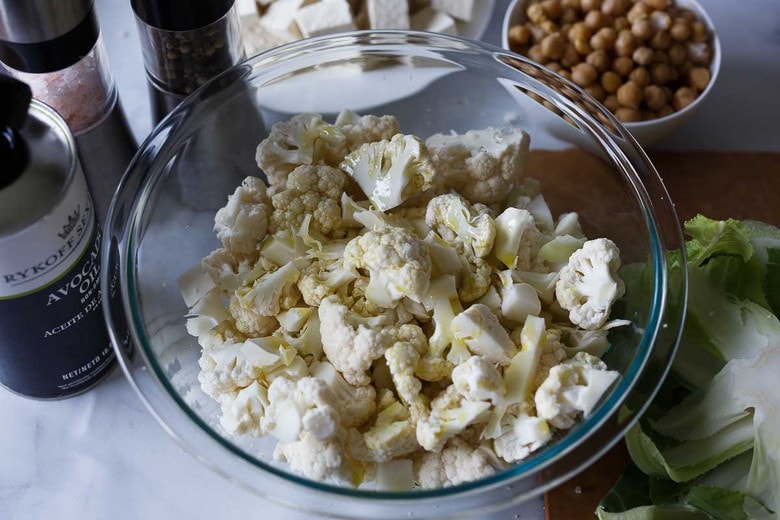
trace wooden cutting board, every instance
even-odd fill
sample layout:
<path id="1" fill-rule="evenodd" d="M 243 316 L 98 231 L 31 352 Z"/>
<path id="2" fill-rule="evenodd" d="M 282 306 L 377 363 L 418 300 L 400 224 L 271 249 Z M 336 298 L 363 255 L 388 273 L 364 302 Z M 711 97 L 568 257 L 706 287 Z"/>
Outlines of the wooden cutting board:
<path id="1" fill-rule="evenodd" d="M 731 218 L 760 220 L 780 227 L 780 153 L 714 152 L 657 152 L 649 155 L 661 175 L 682 221 L 692 218 L 698 213 L 717 219 Z M 600 499 L 612 486 L 630 461 L 624 445 L 621 441 L 617 446 L 586 470 L 545 495 L 545 510 L 547 520 L 568 520 L 595 519 L 594 511 Z M 578 150 L 562 152 L 533 152 L 529 166 L 534 176 L 551 174 L 555 176 L 578 170 L 604 168 L 598 162 Z"/>

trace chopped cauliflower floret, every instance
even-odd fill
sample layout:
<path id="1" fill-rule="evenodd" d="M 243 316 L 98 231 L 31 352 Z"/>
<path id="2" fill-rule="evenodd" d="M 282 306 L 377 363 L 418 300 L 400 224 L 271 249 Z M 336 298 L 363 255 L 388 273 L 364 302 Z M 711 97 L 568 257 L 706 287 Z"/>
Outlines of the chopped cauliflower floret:
<path id="1" fill-rule="evenodd" d="M 251 286 L 239 288 L 235 294 L 240 306 L 259 315 L 271 317 L 278 315 L 282 311 L 293 307 L 300 301 L 300 293 L 297 288 L 296 283 L 300 276 L 300 272 L 293 262 L 274 271 L 266 273 L 254 281 Z"/>
<path id="2" fill-rule="evenodd" d="M 472 256 L 480 258 L 487 256 L 493 247 L 496 236 L 496 228 L 493 219 L 487 214 L 477 214 L 469 203 L 460 196 L 455 194 L 444 194 L 433 198 L 428 202 L 425 218 L 427 225 L 436 231 L 444 240 L 458 242 Z"/>
<path id="3" fill-rule="evenodd" d="M 257 177 L 246 177 L 240 186 L 229 196 L 227 204 L 222 208 L 218 210 L 215 216 L 214 230 L 218 239 L 222 241 L 225 248 L 238 256 L 247 256 L 254 252 L 258 249 L 259 244 L 266 235 L 270 210 L 270 200 L 266 193 L 266 185 Z"/>
<path id="4" fill-rule="evenodd" d="M 412 135 L 397 134 L 389 140 L 383 140 L 364 144 L 355 151 L 346 156 L 340 165 L 341 169 L 349 174 L 378 209 L 385 211 L 398 206 L 411 197 L 430 188 L 435 176 L 435 171 L 431 162 L 429 153 L 423 141 Z"/>
<path id="5" fill-rule="evenodd" d="M 350 384 L 358 386 L 369 384 L 370 379 L 367 373 L 374 361 L 383 356 L 385 351 L 392 345 L 396 337 L 395 331 L 390 327 L 383 327 L 387 321 L 386 316 L 367 318 L 359 315 L 339 302 L 337 297 L 331 296 L 322 301 L 319 308 L 320 328 L 324 352 L 329 361 L 343 376 Z"/>
<path id="6" fill-rule="evenodd" d="M 491 267 L 485 259 L 476 257 L 468 258 L 462 255 L 459 258 L 462 265 L 460 286 L 458 289 L 458 293 L 461 300 L 466 303 L 471 302 L 480 298 L 485 295 L 491 286 L 491 275 L 493 271 Z"/>
<path id="7" fill-rule="evenodd" d="M 343 149 L 346 138 L 343 132 L 337 127 L 324 121 L 319 114 L 304 113 L 295 116 L 289 120 L 275 123 L 271 128 L 270 135 L 259 144 L 256 153 L 256 162 L 267 177 L 270 185 L 276 187 L 284 184 L 288 174 L 301 165 L 336 164 L 341 154 L 333 151 Z"/>
<path id="8" fill-rule="evenodd" d="M 415 369 L 420 359 L 420 354 L 426 352 L 428 345 L 427 339 L 420 326 L 408 324 L 399 326 L 395 343 L 384 353 L 386 362 L 389 369 L 398 395 L 402 402 L 413 409 L 414 413 L 419 413 L 421 405 L 420 400 L 422 385 L 420 381 L 415 375 Z"/>
<path id="9" fill-rule="evenodd" d="M 341 421 L 338 412 L 338 406 L 335 397 L 324 381 L 314 377 L 305 377 L 295 381 L 282 377 L 274 380 L 268 388 L 267 398 L 269 403 L 261 423 L 263 429 L 283 442 L 292 442 L 299 439 L 305 431 L 318 440 L 325 440 L 336 436 Z"/>
<path id="10" fill-rule="evenodd" d="M 472 401 L 490 401 L 496 404 L 503 399 L 505 388 L 501 374 L 494 364 L 489 359 L 479 356 L 472 356 L 471 358 L 455 367 L 452 373 L 452 380 L 455 387 L 463 397 Z"/>
<path id="11" fill-rule="evenodd" d="M 319 482 L 330 481 L 340 484 L 355 486 L 362 482 L 364 472 L 362 466 L 352 461 L 347 457 L 344 445 L 345 441 L 337 438 L 319 439 L 311 432 L 307 431 L 302 434 L 300 439 L 292 442 L 278 442 L 273 454 L 274 460 L 289 463 L 291 470 Z"/>
<path id="12" fill-rule="evenodd" d="M 483 356 L 495 363 L 508 366 L 511 356 L 515 354 L 516 348 L 506 330 L 502 327 L 497 318 L 486 305 L 475 304 L 456 316 L 452 321 L 451 326 L 453 336 L 466 344 L 471 352 L 477 355 Z"/>
<path id="13" fill-rule="evenodd" d="M 516 269 L 522 271 L 536 271 L 540 269 L 541 260 L 537 257 L 538 251 L 542 244 L 542 235 L 536 227 L 533 217 L 527 210 L 510 207 L 504 210 L 495 220 L 496 232 L 496 238 L 492 256 L 511 269 Z"/>
<path id="14" fill-rule="evenodd" d="M 561 307 L 569 311 L 569 320 L 583 329 L 592 330 L 602 327 L 608 319 L 612 304 L 624 294 L 624 284 L 617 273 L 621 265 L 618 247 L 610 239 L 600 238 L 587 241 L 581 248 L 572 254 L 566 266 L 561 270 L 559 279 L 556 285 L 556 298 Z"/>
<path id="15" fill-rule="evenodd" d="M 555 428 L 566 429 L 573 426 L 580 414 L 587 418 L 602 396 L 619 377 L 618 372 L 609 370 L 603 361 L 584 352 L 580 352 L 573 358 L 565 361 L 550 369 L 548 376 L 536 392 L 534 397 L 538 416 L 546 420 Z"/>
<path id="16" fill-rule="evenodd" d="M 559 364 L 568 357 L 566 348 L 561 341 L 562 334 L 560 330 L 554 329 L 547 329 L 545 333 L 545 340 L 538 343 L 541 349 L 539 353 L 538 363 L 534 371 L 534 379 L 530 386 L 530 391 L 533 392 L 542 384 L 547 377 L 551 368 Z M 517 346 L 521 348 L 523 328 L 518 328 L 510 333 L 510 337 Z"/>
<path id="17" fill-rule="evenodd" d="M 512 187 L 517 184 L 524 174 L 530 141 L 527 133 L 517 129 L 506 131 L 495 128 L 488 128 L 481 130 L 471 130 L 462 135 L 453 133 L 432 135 L 425 141 L 431 152 L 435 168 L 441 179 L 442 191 L 453 189 L 472 203 L 492 204 L 504 200 Z"/>
<path id="18" fill-rule="evenodd" d="M 510 463 L 516 462 L 526 458 L 530 454 L 546 444 L 552 439 L 552 432 L 544 419 L 522 412 L 515 414 L 507 414 L 504 418 L 501 435 L 494 440 L 494 449 L 497 456 Z"/>
<path id="19" fill-rule="evenodd" d="M 235 326 L 237 330 L 250 337 L 262 337 L 271 334 L 279 325 L 277 319 L 272 316 L 261 315 L 252 308 L 248 308 L 242 305 L 238 297 L 234 295 L 230 298 L 229 311 L 234 321 Z"/>
<path id="20" fill-rule="evenodd" d="M 483 450 L 474 447 L 459 439 L 455 438 L 450 441 L 441 453 L 431 452 L 424 452 L 420 454 L 415 462 L 416 478 L 422 489 L 431 489 L 452 486 L 486 477 L 495 473 L 495 468 L 491 465 L 487 454 Z"/>
<path id="21" fill-rule="evenodd" d="M 331 390 L 337 402 L 342 424 L 346 427 L 359 427 L 368 421 L 375 411 L 376 390 L 372 385 L 358 386 L 350 385 L 329 362 L 323 361 L 312 365 L 311 370 L 312 376 L 324 381 Z"/>
<path id="22" fill-rule="evenodd" d="M 286 188 L 272 196 L 274 210 L 271 216 L 271 230 L 290 230 L 296 232 L 300 229 L 307 215 L 311 215 L 310 231 L 328 235 L 341 226 L 341 213 L 340 200 L 348 177 L 341 171 L 326 165 L 302 165 L 294 169 L 286 178 Z"/>
<path id="23" fill-rule="evenodd" d="M 454 385 L 451 385 L 431 402 L 431 413 L 417 422 L 416 433 L 418 442 L 426 451 L 439 451 L 447 441 L 462 432 L 470 425 L 487 419 L 490 403 L 482 401 L 472 401 L 463 397 Z"/>
<path id="24" fill-rule="evenodd" d="M 258 381 L 254 381 L 248 386 L 240 390 L 234 399 L 222 403 L 222 415 L 219 422 L 227 432 L 234 435 L 245 434 L 255 436 L 261 436 L 265 433 L 261 427 L 261 422 L 265 409 L 269 405 L 266 388 L 260 385 Z"/>
<path id="25" fill-rule="evenodd" d="M 340 288 L 358 278 L 358 274 L 353 268 L 345 268 L 342 261 L 328 263 L 321 261 L 314 261 L 308 267 L 304 269 L 298 282 L 298 287 L 305 303 L 312 306 L 319 306 L 321 302 L 324 298 L 333 294 Z"/>
<path id="26" fill-rule="evenodd" d="M 391 115 L 378 116 L 371 114 L 360 116 L 348 109 L 344 109 L 336 119 L 335 124 L 344 134 L 346 138 L 346 143 L 347 153 L 355 151 L 363 144 L 384 140 L 389 140 L 395 135 L 400 133 L 400 125 L 397 119 Z"/>
<path id="27" fill-rule="evenodd" d="M 366 297 L 374 303 L 387 308 L 392 307 L 405 296 L 416 302 L 421 302 L 429 287 L 432 268 L 430 254 L 427 244 L 405 229 L 394 227 L 387 227 L 367 232 L 349 242 L 344 253 L 344 266 L 367 269 L 371 279 L 366 290 Z"/>
<path id="28" fill-rule="evenodd" d="M 415 424 L 408 410 L 402 403 L 398 402 L 389 390 L 385 390 L 377 407 L 378 411 L 374 424 L 362 435 L 354 430 L 350 433 L 351 439 L 351 452 L 354 457 L 360 460 L 379 462 L 384 462 L 414 452 L 420 448 L 415 435 Z"/>

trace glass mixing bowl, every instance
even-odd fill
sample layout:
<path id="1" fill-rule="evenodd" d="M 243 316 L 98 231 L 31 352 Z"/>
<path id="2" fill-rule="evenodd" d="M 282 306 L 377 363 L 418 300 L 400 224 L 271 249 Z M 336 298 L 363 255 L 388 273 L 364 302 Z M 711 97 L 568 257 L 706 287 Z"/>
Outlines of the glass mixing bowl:
<path id="1" fill-rule="evenodd" d="M 615 444 L 643 411 L 665 375 L 677 345 L 684 309 L 685 279 L 670 283 L 666 254 L 682 250 L 683 239 L 674 208 L 656 171 L 630 134 L 604 109 L 578 88 L 515 54 L 473 41 L 428 33 L 384 31 L 351 33 L 296 42 L 256 56 L 217 77 L 187 99 L 150 134 L 130 166 L 110 210 L 103 250 L 104 309 L 119 359 L 128 378 L 159 423 L 193 455 L 227 477 L 269 499 L 328 516 L 366 518 L 433 517 L 484 514 L 540 494 L 580 470 Z M 308 110 L 332 119 L 345 106 L 359 113 L 392 114 L 400 120 L 402 131 L 426 137 L 432 133 L 517 125 L 530 133 L 532 146 L 527 175 L 538 178 L 553 212 L 578 211 L 588 237 L 610 236 L 620 246 L 623 263 L 644 263 L 647 274 L 646 290 L 633 292 L 630 316 L 620 303 L 612 316 L 629 318 L 633 325 L 613 331 L 605 361 L 623 375 L 591 416 L 520 464 L 478 481 L 443 489 L 397 493 L 340 487 L 299 477 L 272 460 L 273 439 L 231 438 L 218 425 L 219 406 L 198 387 L 200 346 L 185 330 L 186 309 L 175 279 L 219 245 L 212 230 L 214 214 L 245 175 L 261 175 L 254 162 L 255 149 L 273 123 Z"/>

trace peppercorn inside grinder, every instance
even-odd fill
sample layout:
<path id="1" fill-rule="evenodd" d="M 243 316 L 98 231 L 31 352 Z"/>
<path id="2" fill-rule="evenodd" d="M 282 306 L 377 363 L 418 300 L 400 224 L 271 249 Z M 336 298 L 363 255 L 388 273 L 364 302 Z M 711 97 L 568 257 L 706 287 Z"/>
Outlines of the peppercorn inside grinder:
<path id="1" fill-rule="evenodd" d="M 244 58 L 237 7 L 234 0 L 194 0 L 183 7 L 181 2 L 170 0 L 131 0 L 136 19 L 152 101 L 153 120 L 158 122 L 188 95 L 216 75 L 234 65 Z"/>
<path id="2" fill-rule="evenodd" d="M 102 39 L 93 0 L 0 0 L 0 61 L 10 75 L 28 84 L 32 90 L 33 97 L 51 107 L 64 119 L 75 138 L 79 155 L 89 187 L 94 198 L 97 218 L 102 223 L 122 174 L 137 148 L 122 110 Z"/>

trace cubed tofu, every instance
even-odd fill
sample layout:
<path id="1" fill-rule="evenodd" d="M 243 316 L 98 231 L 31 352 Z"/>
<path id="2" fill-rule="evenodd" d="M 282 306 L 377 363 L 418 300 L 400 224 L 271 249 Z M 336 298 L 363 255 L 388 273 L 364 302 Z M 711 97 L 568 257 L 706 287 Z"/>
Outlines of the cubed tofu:
<path id="1" fill-rule="evenodd" d="M 299 29 L 304 37 L 310 37 L 327 34 L 355 30 L 355 25 L 352 18 L 349 3 L 345 0 L 323 0 L 301 8 L 296 12 L 295 19 Z"/>
<path id="2" fill-rule="evenodd" d="M 371 29 L 409 29 L 410 25 L 408 5 L 407 1 L 403 0 L 367 0 L 367 5 L 369 24 Z"/>
<path id="3" fill-rule="evenodd" d="M 288 41 L 298 39 L 303 37 L 295 21 L 295 14 L 300 8 L 308 3 L 306 0 L 275 0 L 268 8 L 266 12 L 261 18 L 261 23 L 263 27 L 280 39 Z"/>
<path id="4" fill-rule="evenodd" d="M 475 6 L 475 0 L 431 0 L 431 7 L 438 11 L 444 12 L 459 20 L 470 22 L 472 19 Z"/>
<path id="5" fill-rule="evenodd" d="M 285 40 L 278 37 L 263 26 L 256 15 L 247 15 L 240 17 L 242 39 L 247 56 L 252 56 L 262 51 L 284 44 L 292 40 Z"/>
<path id="6" fill-rule="evenodd" d="M 410 21 L 411 29 L 425 31 L 457 35 L 458 33 L 455 20 L 449 15 L 443 12 L 433 10 L 432 8 L 426 7 L 411 16 Z"/>

